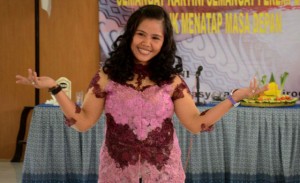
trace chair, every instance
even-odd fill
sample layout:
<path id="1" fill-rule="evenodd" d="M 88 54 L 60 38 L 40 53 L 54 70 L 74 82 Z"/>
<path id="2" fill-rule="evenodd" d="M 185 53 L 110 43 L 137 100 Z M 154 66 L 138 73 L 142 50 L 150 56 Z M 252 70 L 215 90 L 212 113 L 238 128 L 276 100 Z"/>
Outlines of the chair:
<path id="1" fill-rule="evenodd" d="M 23 145 L 26 145 L 26 140 L 24 139 L 26 130 L 26 126 L 27 120 L 29 113 L 34 107 L 30 106 L 25 106 L 22 111 L 20 121 L 20 125 L 16 142 L 16 148 L 15 153 L 11 161 L 12 162 L 20 162 L 21 160 L 23 149 Z"/>

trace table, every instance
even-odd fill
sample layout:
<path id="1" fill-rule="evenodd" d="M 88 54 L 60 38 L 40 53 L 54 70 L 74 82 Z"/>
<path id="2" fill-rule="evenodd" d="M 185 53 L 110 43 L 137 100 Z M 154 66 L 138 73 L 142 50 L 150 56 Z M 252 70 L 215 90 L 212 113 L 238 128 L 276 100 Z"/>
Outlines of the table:
<path id="1" fill-rule="evenodd" d="M 191 141 L 192 147 L 189 160 L 186 169 L 187 182 L 195 182 L 199 183 L 210 182 L 232 182 L 254 183 L 261 182 L 279 182 L 300 183 L 300 105 L 293 106 L 295 107 L 279 108 L 263 108 L 241 107 L 234 108 L 221 119 L 215 126 L 214 131 L 193 135 L 186 131 L 180 124 L 175 115 L 174 118 L 174 123 L 182 151 L 182 161 L 185 166 Z M 98 155 L 101 144 L 103 140 L 103 131 L 105 123 L 104 117 L 100 118 L 98 123 L 86 133 L 79 133 L 72 129 L 65 126 L 63 122 L 63 115 L 59 108 L 46 105 L 37 105 L 34 110 L 28 137 L 23 167 L 23 174 L 22 179 L 23 183 L 44 182 L 42 183 L 55 182 L 66 183 L 64 182 L 81 183 L 86 182 L 93 183 L 97 183 L 98 163 Z M 198 110 L 202 111 L 212 106 L 200 106 Z"/>
<path id="2" fill-rule="evenodd" d="M 194 137 L 191 161 L 187 171 L 187 180 L 191 182 L 232 182 L 254 183 L 279 182 L 300 183 L 300 106 L 291 108 L 262 108 L 240 107 L 231 110 L 216 126 L 215 130 L 211 133 L 204 133 Z M 183 134 L 180 134 L 182 140 Z"/>

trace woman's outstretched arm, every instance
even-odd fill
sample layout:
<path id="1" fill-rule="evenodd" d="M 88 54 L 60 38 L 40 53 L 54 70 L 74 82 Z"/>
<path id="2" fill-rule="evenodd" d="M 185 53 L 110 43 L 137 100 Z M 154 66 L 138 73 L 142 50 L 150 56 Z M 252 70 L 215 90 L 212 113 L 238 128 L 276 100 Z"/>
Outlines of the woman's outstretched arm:
<path id="1" fill-rule="evenodd" d="M 99 71 L 95 76 L 90 84 L 89 88 L 84 98 L 84 101 L 82 107 L 77 106 L 63 91 L 60 91 L 54 95 L 62 110 L 64 114 L 66 120 L 66 124 L 72 127 L 78 131 L 82 132 L 86 131 L 95 125 L 102 113 L 104 107 L 105 93 L 104 91 L 101 91 L 107 81 L 106 76 L 103 72 Z M 55 80 L 47 76 L 37 76 L 36 72 L 34 72 L 30 69 L 28 69 L 28 76 L 26 77 L 19 75 L 16 76 L 16 83 L 26 85 L 32 86 L 39 89 L 47 89 L 54 88 L 57 90 L 58 85 Z"/>
<path id="2" fill-rule="evenodd" d="M 195 104 L 195 103 L 186 86 L 185 89 L 181 89 L 181 97 L 175 100 L 174 101 L 175 112 L 177 116 L 186 129 L 193 133 L 197 133 L 208 130 L 219 120 L 230 110 L 233 106 L 232 102 L 228 99 L 226 99 L 210 109 L 206 111 L 199 111 Z M 261 87 L 263 88 L 258 88 L 258 84 L 255 78 L 250 82 L 249 87 L 236 90 L 232 96 L 232 99 L 237 102 L 245 98 L 254 96 L 266 90 L 267 90 L 267 86 Z M 173 84 L 176 92 L 176 87 L 186 84 L 178 75 L 174 80 Z"/>

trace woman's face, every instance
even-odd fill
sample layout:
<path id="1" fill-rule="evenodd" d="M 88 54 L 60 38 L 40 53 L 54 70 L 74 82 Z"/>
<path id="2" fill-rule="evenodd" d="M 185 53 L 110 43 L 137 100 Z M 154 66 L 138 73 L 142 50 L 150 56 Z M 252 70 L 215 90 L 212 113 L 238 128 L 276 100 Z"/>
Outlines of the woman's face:
<path id="1" fill-rule="evenodd" d="M 146 65 L 148 62 L 150 60 L 157 55 L 160 51 L 162 47 L 164 40 L 164 35 L 163 24 L 162 20 L 150 19 L 144 19 L 139 25 L 137 28 L 136 32 L 134 34 L 133 39 L 131 45 L 131 49 L 135 58 L 135 63 Z"/>

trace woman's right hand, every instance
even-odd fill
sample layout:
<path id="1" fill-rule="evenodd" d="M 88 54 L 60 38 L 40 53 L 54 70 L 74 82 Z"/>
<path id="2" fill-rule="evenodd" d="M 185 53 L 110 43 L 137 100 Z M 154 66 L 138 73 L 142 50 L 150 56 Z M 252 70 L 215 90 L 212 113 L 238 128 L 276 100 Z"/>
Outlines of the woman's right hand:
<path id="1" fill-rule="evenodd" d="M 28 77 L 25 77 L 20 75 L 16 75 L 16 82 L 17 84 L 30 85 L 34 87 L 39 89 L 46 88 L 51 88 L 57 85 L 56 81 L 53 79 L 49 77 L 45 76 L 38 77 L 36 72 L 33 72 L 32 69 L 28 69 Z"/>

